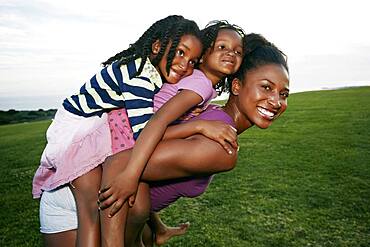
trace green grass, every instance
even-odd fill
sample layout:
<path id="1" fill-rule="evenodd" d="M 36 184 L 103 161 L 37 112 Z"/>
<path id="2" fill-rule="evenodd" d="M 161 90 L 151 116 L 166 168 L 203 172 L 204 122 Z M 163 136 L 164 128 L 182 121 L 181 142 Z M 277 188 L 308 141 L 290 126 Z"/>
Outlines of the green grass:
<path id="1" fill-rule="evenodd" d="M 370 246 L 370 87 L 362 87 L 327 91 L 299 93 L 291 95 L 287 112 L 271 127 L 267 130 L 252 128 L 239 137 L 239 143 L 241 147 L 237 167 L 231 172 L 216 175 L 207 192 L 201 197 L 194 199 L 182 199 L 161 213 L 166 223 L 174 225 L 184 221 L 191 221 L 191 227 L 185 236 L 172 239 L 166 246 L 300 246 Z M 38 202 L 31 198 L 31 181 L 45 142 L 44 134 L 49 121 L 0 126 L 0 171 L 2 195 L 1 197 L 0 246 L 39 246 L 41 242 L 38 230 Z"/>

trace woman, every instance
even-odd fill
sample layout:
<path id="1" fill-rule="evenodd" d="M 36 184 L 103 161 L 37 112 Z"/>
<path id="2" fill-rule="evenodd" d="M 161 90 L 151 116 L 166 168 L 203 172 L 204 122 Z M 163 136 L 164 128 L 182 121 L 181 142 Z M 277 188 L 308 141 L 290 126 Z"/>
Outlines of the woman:
<path id="1" fill-rule="evenodd" d="M 146 181 L 173 180 L 153 183 L 150 189 L 151 198 L 149 202 L 146 196 L 138 195 L 134 206 L 131 210 L 131 216 L 126 227 L 130 233 L 125 236 L 140 236 L 135 239 L 125 239 L 129 246 L 140 246 L 141 242 L 139 226 L 144 224 L 148 216 L 150 201 L 152 212 L 158 212 L 181 197 L 194 197 L 204 193 L 211 179 L 210 174 L 226 171 L 232 169 L 236 162 L 236 151 L 232 156 L 223 151 L 221 145 L 200 135 L 196 135 L 184 140 L 176 139 L 164 141 L 158 145 L 142 176 L 142 180 Z M 223 108 L 211 106 L 198 117 L 194 118 L 194 122 L 200 119 L 225 121 L 236 128 L 238 135 L 254 125 L 263 129 L 267 128 L 287 109 L 287 99 L 289 95 L 289 83 L 288 68 L 285 56 L 279 49 L 260 35 L 250 33 L 246 38 L 246 53 L 242 65 L 231 81 L 229 99 Z M 158 227 L 153 230 L 157 233 L 162 231 L 162 236 L 165 228 L 156 215 L 149 217 L 155 221 L 150 225 Z M 162 244 L 163 240 L 156 239 L 157 244 Z M 191 177 L 178 180 L 182 177 Z M 101 207 L 106 207 L 102 202 Z M 172 235 L 167 235 L 166 240 Z M 172 150 L 172 154 L 167 153 Z"/>

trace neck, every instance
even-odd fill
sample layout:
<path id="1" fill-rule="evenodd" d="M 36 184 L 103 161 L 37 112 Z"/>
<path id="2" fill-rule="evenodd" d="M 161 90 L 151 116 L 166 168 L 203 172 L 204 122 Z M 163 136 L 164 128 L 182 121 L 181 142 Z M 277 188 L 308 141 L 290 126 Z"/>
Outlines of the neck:
<path id="1" fill-rule="evenodd" d="M 218 73 L 214 73 L 203 64 L 200 64 L 199 69 L 200 70 L 204 73 L 207 78 L 211 80 L 213 87 L 215 87 L 219 81 L 226 75 Z"/>
<path id="2" fill-rule="evenodd" d="M 243 113 L 241 113 L 238 107 L 237 97 L 236 97 L 230 94 L 229 99 L 223 108 L 223 109 L 233 120 L 236 125 L 237 133 L 238 134 L 239 134 L 243 132 L 247 129 L 253 126 L 253 123 L 250 122 Z"/>

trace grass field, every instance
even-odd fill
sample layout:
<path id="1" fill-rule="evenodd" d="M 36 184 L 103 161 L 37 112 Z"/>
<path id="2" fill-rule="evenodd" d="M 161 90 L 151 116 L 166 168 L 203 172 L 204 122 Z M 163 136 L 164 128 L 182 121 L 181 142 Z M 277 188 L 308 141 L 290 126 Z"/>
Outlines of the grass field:
<path id="1" fill-rule="evenodd" d="M 182 199 L 163 212 L 162 216 L 166 223 L 174 224 L 185 221 L 191 221 L 191 227 L 185 236 L 170 240 L 167 246 L 226 246 L 230 247 L 263 246 L 370 246 L 370 87 L 363 87 L 326 91 L 300 93 L 291 95 L 287 112 L 268 130 L 252 128 L 239 137 L 239 143 L 241 147 L 237 167 L 231 172 L 216 175 L 207 192 L 198 199 Z M 0 126 L 0 171 L 2 196 L 0 198 L 0 246 L 40 246 L 41 242 L 38 230 L 38 202 L 31 198 L 31 181 L 45 142 L 44 134 L 49 121 Z"/>

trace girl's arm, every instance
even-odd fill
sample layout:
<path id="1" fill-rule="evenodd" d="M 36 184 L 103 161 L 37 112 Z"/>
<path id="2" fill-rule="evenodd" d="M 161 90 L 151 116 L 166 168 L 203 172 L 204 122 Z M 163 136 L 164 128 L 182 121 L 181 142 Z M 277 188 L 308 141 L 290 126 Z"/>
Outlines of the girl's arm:
<path id="1" fill-rule="evenodd" d="M 217 142 L 230 154 L 233 152 L 232 148 L 237 149 L 238 146 L 237 141 L 237 137 L 236 130 L 231 126 L 222 121 L 210 120 L 203 120 L 194 120 L 179 124 L 171 126 L 167 128 L 162 140 L 186 138 L 196 134 L 201 134 Z M 231 143 L 232 149 L 230 146 Z"/>
<path id="2" fill-rule="evenodd" d="M 173 139 L 160 142 L 157 146 L 146 166 L 141 177 L 141 180 L 146 181 L 156 181 L 181 178 L 186 177 L 208 175 L 230 170 L 234 168 L 237 160 L 237 151 L 235 150 L 232 155 L 227 154 L 219 144 L 201 135 L 196 135 L 185 139 Z M 106 165 L 117 167 L 117 173 L 122 170 L 121 164 L 116 162 L 127 161 L 130 159 L 131 150 L 127 150 L 113 155 L 119 158 L 116 159 L 110 157 L 105 161 Z M 108 198 L 104 201 L 104 196 L 100 195 L 98 200 L 101 200 L 100 207 L 102 209 L 109 207 L 114 201 Z M 114 214 L 116 209 L 113 209 L 112 215 Z"/>
<path id="3" fill-rule="evenodd" d="M 158 143 L 163 137 L 167 126 L 185 113 L 194 106 L 202 102 L 202 98 L 195 92 L 188 90 L 182 90 L 167 102 L 152 116 L 139 136 L 132 151 L 132 154 L 125 169 L 117 175 L 109 185 L 102 184 L 100 198 L 110 198 L 110 201 L 115 204 L 110 212 L 117 212 L 128 198 L 134 195 L 137 189 L 138 183 L 143 170 L 151 155 Z"/>

